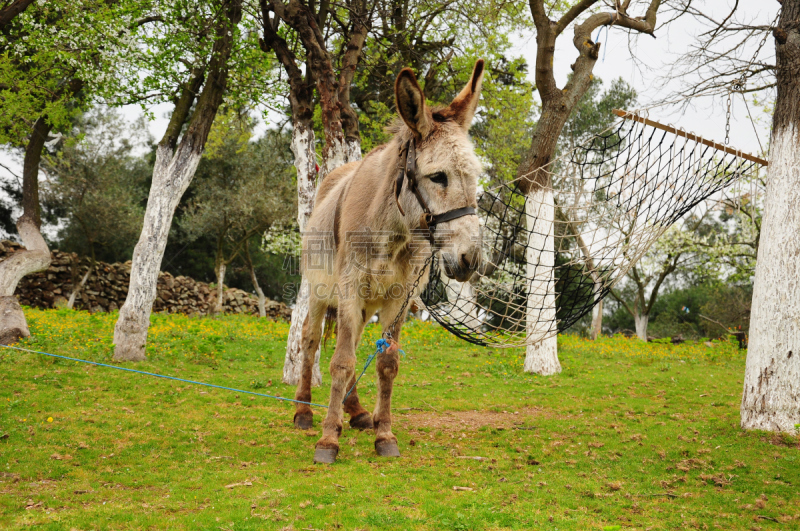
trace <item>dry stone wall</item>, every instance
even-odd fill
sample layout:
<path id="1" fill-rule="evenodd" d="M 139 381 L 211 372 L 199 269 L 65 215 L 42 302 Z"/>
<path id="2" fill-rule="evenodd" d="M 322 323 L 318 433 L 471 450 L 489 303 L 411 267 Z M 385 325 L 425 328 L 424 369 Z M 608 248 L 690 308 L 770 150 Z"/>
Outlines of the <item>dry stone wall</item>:
<path id="1" fill-rule="evenodd" d="M 20 282 L 15 292 L 20 304 L 40 308 L 54 308 L 66 305 L 75 284 L 79 283 L 88 270 L 90 261 L 75 254 L 55 250 L 51 252 L 52 262 L 48 270 L 25 277 Z M 191 315 L 206 315 L 211 313 L 216 297 L 216 290 L 206 283 L 182 276 L 173 277 L 169 272 L 161 272 L 158 279 L 157 296 L 153 308 L 155 312 L 180 313 Z M 110 264 L 98 262 L 95 271 L 91 274 L 76 300 L 74 307 L 92 312 L 105 312 L 119 309 L 125 301 L 129 284 L 131 266 L 129 262 Z M 246 313 L 258 315 L 257 297 L 239 289 L 225 287 L 223 306 L 225 313 Z M 291 316 L 291 310 L 284 303 L 267 300 L 266 305 L 267 318 L 289 320 Z M 22 248 L 19 244 L 3 240 L 0 244 L 0 261 Z"/>

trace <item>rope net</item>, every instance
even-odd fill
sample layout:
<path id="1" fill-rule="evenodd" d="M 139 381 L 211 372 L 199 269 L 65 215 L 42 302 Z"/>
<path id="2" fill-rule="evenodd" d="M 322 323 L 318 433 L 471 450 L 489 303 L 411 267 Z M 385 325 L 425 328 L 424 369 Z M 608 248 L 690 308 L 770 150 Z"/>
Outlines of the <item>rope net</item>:
<path id="1" fill-rule="evenodd" d="M 519 179 L 484 191 L 478 203 L 483 226 L 483 264 L 468 282 L 456 282 L 441 273 L 438 257 L 432 262 L 430 280 L 420 297 L 431 316 L 454 335 L 475 344 L 504 348 L 538 343 L 572 326 L 597 304 L 671 225 L 697 205 L 761 166 L 753 157 L 739 152 L 731 153 L 696 136 L 630 115 L 636 119 L 625 119 L 538 171 L 546 172 L 548 184 L 527 194 L 521 192 Z"/>

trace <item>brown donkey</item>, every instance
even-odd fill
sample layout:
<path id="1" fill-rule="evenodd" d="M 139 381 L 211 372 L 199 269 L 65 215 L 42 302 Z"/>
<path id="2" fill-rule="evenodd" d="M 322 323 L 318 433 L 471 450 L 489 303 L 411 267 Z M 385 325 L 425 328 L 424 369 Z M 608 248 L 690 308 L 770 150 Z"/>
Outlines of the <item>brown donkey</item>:
<path id="1" fill-rule="evenodd" d="M 326 313 L 336 308 L 337 340 L 330 366 L 331 382 L 330 401 L 321 439 L 316 443 L 315 462 L 333 463 L 338 453 L 344 410 L 350 415 L 350 427 L 376 430 L 375 449 L 380 456 L 400 456 L 397 441 L 391 430 L 391 400 L 393 380 L 398 373 L 399 349 L 396 343 L 377 356 L 378 398 L 372 415 L 361 405 L 356 388 L 346 395 L 355 383 L 356 349 L 366 323 L 376 311 L 380 313 L 384 336 L 397 340 L 405 317 L 405 302 L 427 283 L 429 277 L 421 270 L 430 254 L 439 250 L 445 275 L 463 282 L 470 278 L 480 262 L 481 226 L 475 213 L 477 180 L 482 169 L 467 134 L 479 100 L 485 62 L 478 59 L 469 82 L 448 107 L 438 110 L 430 109 L 411 69 L 400 71 L 395 84 L 396 103 L 402 122 L 395 127 L 392 141 L 373 150 L 361 161 L 346 164 L 328 175 L 319 186 L 314 209 L 303 238 L 303 272 L 309 291 L 309 312 L 302 329 L 303 367 L 295 399 L 311 402 L 311 372 Z M 307 404 L 296 404 L 295 427 L 308 430 L 312 425 L 312 411 Z M 415 280 L 421 276 L 419 287 L 410 295 Z"/>

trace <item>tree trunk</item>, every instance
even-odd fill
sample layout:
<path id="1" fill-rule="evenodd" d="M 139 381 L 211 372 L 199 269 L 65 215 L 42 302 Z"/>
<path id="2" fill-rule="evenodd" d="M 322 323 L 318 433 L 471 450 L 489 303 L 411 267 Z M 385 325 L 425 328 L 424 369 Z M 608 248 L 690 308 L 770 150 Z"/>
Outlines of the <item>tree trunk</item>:
<path id="1" fill-rule="evenodd" d="M 361 141 L 360 137 L 356 138 L 350 138 L 346 139 L 346 162 L 348 163 L 362 160 Z"/>
<path id="2" fill-rule="evenodd" d="M 115 361 L 138 361 L 146 359 L 145 351 L 150 315 L 157 291 L 157 281 L 175 208 L 192 179 L 200 159 L 212 124 L 225 93 L 228 77 L 228 61 L 233 45 L 234 29 L 242 17 L 241 3 L 223 1 L 224 11 L 215 23 L 215 38 L 208 66 L 208 75 L 186 131 L 176 149 L 177 140 L 189 114 L 196 93 L 202 83 L 202 69 L 195 69 L 192 74 L 193 78 L 183 87 L 164 136 L 158 145 L 150 192 L 144 218 L 143 229 L 133 254 L 128 294 L 114 331 Z"/>
<path id="3" fill-rule="evenodd" d="M 249 242 L 247 242 L 245 246 L 245 259 L 247 263 L 253 285 L 258 297 L 259 316 L 262 318 L 266 318 L 266 297 L 258 282 L 258 281 L 254 265 L 250 253 Z"/>
<path id="4" fill-rule="evenodd" d="M 226 271 L 226 265 L 224 261 L 221 261 L 216 268 L 217 290 L 217 295 L 213 309 L 213 313 L 218 315 L 223 313 L 224 297 L 224 282 Z"/>
<path id="5" fill-rule="evenodd" d="M 80 292 L 84 287 L 95 267 L 94 262 L 93 262 L 85 274 L 77 284 L 76 284 L 71 293 L 66 307 L 69 309 L 74 309 L 74 305 L 76 301 L 77 297 Z"/>
<path id="6" fill-rule="evenodd" d="M 295 165 L 297 172 L 298 202 L 298 215 L 297 220 L 301 233 L 305 230 L 307 222 L 311 215 L 313 208 L 316 191 L 315 183 L 316 171 L 314 140 L 314 133 L 309 123 L 303 122 L 295 122 L 292 137 L 291 148 L 295 156 Z M 302 364 L 301 338 L 303 324 L 308 313 L 308 296 L 309 290 L 306 280 L 303 278 L 292 313 L 285 358 L 282 381 L 287 384 L 296 385 L 299 381 Z M 316 353 L 314 367 L 312 374 L 312 385 L 320 385 L 322 380 L 319 364 L 320 352 L 319 347 Z"/>
<path id="7" fill-rule="evenodd" d="M 526 275 L 532 279 L 527 304 L 526 323 L 528 339 L 544 338 L 533 344 L 528 344 L 523 371 L 543 375 L 550 375 L 562 372 L 557 353 L 557 335 L 554 267 L 555 255 L 553 225 L 555 210 L 553 191 L 548 187 L 537 189 L 530 193 L 526 201 L 526 210 L 527 228 L 530 232 L 526 250 Z"/>
<path id="8" fill-rule="evenodd" d="M 44 144 L 51 127 L 47 122 L 45 117 L 40 117 L 34 125 L 31 137 L 26 148 L 23 166 L 23 213 L 17 222 L 17 229 L 25 249 L 16 252 L 0 263 L 0 344 L 8 345 L 30 335 L 23 311 L 14 294 L 19 281 L 24 277 L 32 273 L 46 270 L 51 262 L 51 253 L 40 231 L 40 220 L 38 182 L 39 165 Z"/>
<path id="9" fill-rule="evenodd" d="M 649 322 L 649 314 L 642 314 L 638 312 L 633 314 L 634 319 L 636 332 L 638 338 L 644 341 L 647 341 L 647 330 Z"/>
<path id="10" fill-rule="evenodd" d="M 777 95 L 773 119 L 766 193 L 762 226 L 756 266 L 749 341 L 741 406 L 741 428 L 796 433 L 800 418 L 800 279 L 800 161 L 800 43 L 800 27 L 796 24 L 800 16 L 800 0 L 784 0 L 779 24 L 775 31 L 777 66 Z"/>
<path id="11" fill-rule="evenodd" d="M 517 173 L 522 191 L 528 194 L 526 213 L 531 234 L 526 253 L 528 278 L 533 278 L 528 303 L 528 334 L 540 335 L 552 328 L 552 336 L 536 344 L 528 345 L 526 350 L 525 371 L 545 375 L 558 374 L 561 370 L 557 347 L 555 297 L 555 283 L 553 272 L 555 261 L 554 231 L 555 207 L 549 174 L 543 168 L 549 164 L 556 149 L 558 139 L 571 110 L 557 98 L 557 102 L 545 105 L 534 134 L 529 154 L 519 168 Z"/>
<path id="12" fill-rule="evenodd" d="M 298 223 L 302 232 L 313 208 L 315 193 L 314 179 L 316 175 L 311 171 L 314 167 L 313 133 L 311 126 L 309 87 L 308 81 L 314 78 L 320 100 L 322 125 L 325 136 L 319 179 L 322 179 L 344 163 L 361 159 L 357 118 L 349 103 L 349 90 L 367 33 L 365 3 L 350 7 L 350 18 L 353 23 L 341 62 L 341 75 L 337 78 L 330 55 L 325 47 L 325 36 L 311 8 L 301 2 L 292 1 L 282 7 L 280 16 L 298 35 L 307 54 L 305 83 L 297 66 L 296 58 L 287 45 L 286 41 L 276 33 L 277 26 L 270 20 L 269 11 L 275 8 L 264 0 L 260 2 L 262 12 L 265 44 L 275 50 L 290 79 L 290 96 L 294 125 L 292 145 L 298 174 Z M 308 285 L 304 278 L 293 311 L 284 367 L 283 382 L 294 385 L 299 381 L 301 360 L 300 343 L 302 327 L 308 311 Z M 312 375 L 312 385 L 319 385 L 321 378 L 318 349 Z M 349 124 L 347 138 L 343 129 L 342 113 Z"/>
<path id="13" fill-rule="evenodd" d="M 595 304 L 592 309 L 592 317 L 590 334 L 591 340 L 596 340 L 602 333 L 603 309 L 603 302 L 602 298 L 598 300 L 597 296 L 595 296 Z M 596 286 L 595 292 L 599 291 Z"/>
<path id="14" fill-rule="evenodd" d="M 201 152 L 182 145 L 174 157 L 168 146 L 159 146 L 156 155 L 156 161 L 141 234 L 133 253 L 128 294 L 115 327 L 114 340 L 116 361 L 140 361 L 146 359 L 145 351 L 150 315 L 157 292 L 157 282 L 174 212 L 183 194 L 190 183 L 201 157 Z"/>
<path id="15" fill-rule="evenodd" d="M 600 45 L 591 40 L 591 33 L 598 27 L 613 24 L 651 34 L 655 28 L 656 14 L 661 0 L 652 0 L 644 17 L 629 17 L 626 12 L 629 2 L 616 2 L 616 13 L 594 13 L 574 28 L 573 44 L 580 55 L 571 66 L 573 73 L 563 89 L 556 85 L 553 68 L 557 37 L 583 13 L 592 7 L 593 2 L 579 2 L 565 12 L 559 21 L 550 20 L 544 0 L 530 0 L 529 4 L 536 29 L 537 49 L 535 67 L 536 87 L 542 101 L 542 113 L 533 135 L 531 146 L 526 157 L 518 168 L 517 177 L 521 191 L 529 195 L 528 202 L 553 203 L 552 190 L 549 198 L 540 191 L 551 187 L 549 175 L 545 168 L 551 162 L 556 150 L 558 139 L 570 114 L 589 88 Z M 543 276 L 534 278 L 534 298 L 528 303 L 528 331 L 534 330 L 551 314 L 555 326 L 555 283 L 551 273 L 555 258 L 550 256 L 550 249 L 554 249 L 552 242 L 554 216 L 546 218 L 551 226 L 548 230 L 539 219 L 535 221 L 547 246 L 528 251 L 527 270 Z M 528 348 L 524 370 L 543 374 L 559 373 L 556 338 Z M 550 273 L 544 266 L 550 263 Z M 550 289 L 551 293 L 545 293 L 542 289 Z"/>
<path id="16" fill-rule="evenodd" d="M 580 231 L 581 224 L 572 222 L 561 208 L 556 208 L 556 214 L 562 223 L 563 222 L 567 231 L 567 235 L 574 237 L 583 257 L 586 268 L 594 283 L 593 292 L 594 304 L 592 308 L 592 317 L 590 329 L 590 336 L 592 340 L 596 340 L 598 336 L 602 334 L 603 302 L 601 294 L 603 284 L 594 262 L 591 252 L 584 239 Z"/>
<path id="17" fill-rule="evenodd" d="M 15 0 L 10 4 L 0 10 L 0 30 L 1 30 L 29 7 L 35 0 Z"/>
<path id="18" fill-rule="evenodd" d="M 460 304 L 451 306 L 448 316 L 449 320 L 455 324 L 464 326 L 473 329 L 478 329 L 483 324 L 479 314 L 480 308 L 477 303 L 477 295 L 471 282 L 460 282 L 442 275 L 442 280 L 446 287 L 446 294 L 448 298 L 460 302 Z"/>
<path id="19" fill-rule="evenodd" d="M 340 115 L 346 146 L 345 162 L 361 161 L 362 157 L 358 117 L 351 104 L 350 92 L 354 77 L 371 24 L 371 16 L 367 12 L 367 2 L 356 2 L 351 5 L 350 19 L 353 24 L 345 51 L 341 59 L 338 86 L 338 98 L 341 106 Z"/>

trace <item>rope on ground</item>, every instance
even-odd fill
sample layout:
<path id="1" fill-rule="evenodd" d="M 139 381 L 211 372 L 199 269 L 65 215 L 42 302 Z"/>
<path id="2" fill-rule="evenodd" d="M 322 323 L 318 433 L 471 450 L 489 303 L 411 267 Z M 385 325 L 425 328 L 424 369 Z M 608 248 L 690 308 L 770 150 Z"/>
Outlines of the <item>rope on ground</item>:
<path id="1" fill-rule="evenodd" d="M 213 388 L 231 391 L 279 400 L 287 402 L 299 403 L 324 408 L 328 408 L 328 406 L 309 402 L 305 402 L 293 399 L 272 395 L 217 385 L 179 378 L 171 376 L 153 373 L 112 365 L 59 355 L 14 346 L 0 345 L 4 348 L 38 354 L 56 358 L 109 368 L 171 380 Z"/>

